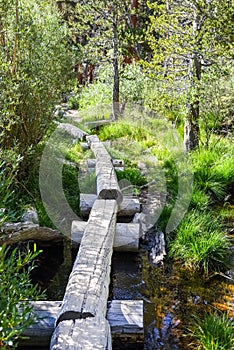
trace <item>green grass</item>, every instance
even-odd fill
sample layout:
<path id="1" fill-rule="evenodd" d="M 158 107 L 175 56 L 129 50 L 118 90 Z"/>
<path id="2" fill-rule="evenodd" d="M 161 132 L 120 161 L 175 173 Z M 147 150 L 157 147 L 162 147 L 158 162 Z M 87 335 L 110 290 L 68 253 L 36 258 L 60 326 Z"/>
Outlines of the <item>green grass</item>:
<path id="1" fill-rule="evenodd" d="M 124 179 L 128 180 L 133 186 L 141 186 L 145 184 L 147 182 L 144 176 L 143 176 L 138 168 L 133 166 L 129 166 L 122 171 L 116 171 L 118 181 L 120 181 Z"/>
<path id="2" fill-rule="evenodd" d="M 195 322 L 194 329 L 192 332 L 192 338 L 198 341 L 198 349 L 203 350 L 230 350 L 234 349 L 234 321 L 228 317 L 225 313 L 221 314 L 216 312 L 217 313 L 210 313 L 203 319 L 195 317 Z"/>
<path id="3" fill-rule="evenodd" d="M 125 121 L 118 121 L 120 122 L 115 122 L 105 126 L 101 129 L 99 133 L 99 137 L 101 141 L 110 140 L 116 139 L 124 137 L 124 138 L 128 137 L 130 140 L 134 140 L 139 142 L 144 141 L 146 141 L 152 137 L 151 133 L 149 131 L 138 125 L 134 125 L 134 123 L 132 123 Z"/>
<path id="4" fill-rule="evenodd" d="M 200 149 L 192 153 L 191 157 L 193 165 L 194 177 L 197 187 L 205 193 L 208 194 L 213 201 L 223 201 L 229 189 L 233 185 L 234 175 L 234 145 L 227 139 L 219 142 L 215 144 L 208 149 Z"/>
<path id="5" fill-rule="evenodd" d="M 192 197 L 191 200 L 190 205 L 190 209 L 197 209 L 202 211 L 207 209 L 209 205 L 209 198 L 208 194 L 207 194 L 202 190 L 198 188 L 199 187 L 195 185 L 193 189 Z"/>
<path id="6" fill-rule="evenodd" d="M 202 212 L 194 210 L 188 213 L 182 221 L 176 233 L 175 239 L 169 244 L 169 256 L 177 260 L 181 261 L 183 265 L 192 271 L 202 271 L 206 276 L 211 272 L 216 271 L 220 271 L 227 268 L 229 240 L 222 230 L 222 226 L 219 222 L 219 220 L 214 217 L 211 212 Z"/>

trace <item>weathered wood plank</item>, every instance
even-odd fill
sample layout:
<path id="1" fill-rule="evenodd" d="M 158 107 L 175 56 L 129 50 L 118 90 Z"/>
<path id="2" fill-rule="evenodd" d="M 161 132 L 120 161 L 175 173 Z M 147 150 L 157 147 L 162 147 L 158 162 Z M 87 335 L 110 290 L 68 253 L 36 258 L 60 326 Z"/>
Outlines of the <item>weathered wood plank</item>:
<path id="1" fill-rule="evenodd" d="M 123 197 L 123 201 L 119 204 L 118 209 L 118 216 L 124 216 L 122 217 L 128 216 L 132 216 L 139 212 L 140 212 L 141 207 L 138 198 L 130 197 Z M 87 194 L 81 193 L 80 196 L 80 211 L 82 216 L 87 218 L 89 214 L 94 203 L 97 198 L 97 194 Z"/>
<path id="2" fill-rule="evenodd" d="M 63 320 L 84 318 L 89 317 L 94 317 L 97 315 L 104 315 L 106 311 L 106 307 L 110 278 L 111 260 L 115 231 L 117 204 L 115 200 L 105 200 L 97 199 L 94 204 L 89 217 L 89 220 L 85 229 L 79 251 L 70 276 L 63 301 L 59 315 L 58 314 L 57 324 Z"/>
<path id="3" fill-rule="evenodd" d="M 120 159 L 112 159 L 112 162 L 113 166 L 118 168 L 120 167 L 124 167 L 124 161 Z M 90 168 L 95 168 L 96 164 L 96 159 L 88 159 L 87 162 L 87 167 Z"/>
<path id="4" fill-rule="evenodd" d="M 8 245 L 17 243 L 20 241 L 24 241 L 33 240 L 36 242 L 44 243 L 44 245 L 55 244 L 62 244 L 64 236 L 57 231 L 46 227 L 41 227 L 37 224 L 28 223 L 24 223 L 20 222 L 21 223 L 9 224 L 2 227 L 2 235 L 0 238 L 0 245 L 4 244 L 3 243 Z"/>
<path id="5" fill-rule="evenodd" d="M 71 135 L 71 137 L 77 141 L 79 140 L 83 140 L 88 134 L 84 131 L 73 125 L 69 123 L 59 123 L 58 126 L 61 129 L 65 131 Z"/>
<path id="6" fill-rule="evenodd" d="M 101 126 L 108 124 L 109 124 L 114 121 L 110 119 L 105 119 L 103 120 L 99 120 L 87 122 L 86 121 L 84 125 L 90 128 L 90 129 L 94 129 Z"/>
<path id="7" fill-rule="evenodd" d="M 103 144 L 99 140 L 97 135 L 87 136 L 87 140 L 90 145 L 90 147 L 94 154 L 96 159 L 96 166 L 95 168 L 96 174 L 97 192 L 98 198 L 107 199 L 113 199 L 117 200 L 118 204 L 122 202 L 123 197 L 121 191 L 119 187 L 118 182 L 114 168 L 112 162 L 110 155 Z"/>
<path id="8" fill-rule="evenodd" d="M 138 251 L 139 247 L 140 227 L 139 223 L 116 223 L 116 231 L 114 239 L 114 243 L 113 248 L 117 251 Z M 81 241 L 84 232 L 88 222 L 75 220 L 72 223 L 71 232 L 71 236 L 72 244 L 73 248 L 77 248 Z"/>
<path id="9" fill-rule="evenodd" d="M 107 319 L 111 328 L 111 334 L 117 339 L 127 335 L 133 342 L 137 334 L 138 335 L 137 339 L 143 339 L 144 332 L 143 323 L 143 301 L 137 300 L 115 300 L 108 302 Z M 60 301 L 37 301 L 32 303 L 34 313 L 39 319 L 31 326 L 25 330 L 23 335 L 29 339 L 20 339 L 20 346 L 36 346 L 40 344 L 40 346 L 48 346 L 54 329 L 57 316 L 62 302 Z M 72 321 L 62 321 L 65 322 L 70 322 L 72 325 Z"/>
<path id="10" fill-rule="evenodd" d="M 70 320 L 66 320 L 59 323 L 52 336 L 50 346 L 50 350 L 89 350 L 93 349 L 98 350 L 111 350 L 112 348 L 111 332 L 109 323 L 104 316 L 97 316 L 92 318 Z"/>

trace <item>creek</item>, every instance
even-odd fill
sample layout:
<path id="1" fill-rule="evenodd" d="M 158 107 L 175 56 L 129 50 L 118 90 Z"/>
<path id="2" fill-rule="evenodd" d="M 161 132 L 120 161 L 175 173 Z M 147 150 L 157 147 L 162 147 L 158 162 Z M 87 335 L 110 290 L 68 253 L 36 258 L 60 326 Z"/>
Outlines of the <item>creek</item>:
<path id="1" fill-rule="evenodd" d="M 198 348 L 190 344 L 191 339 L 183 335 L 192 323 L 194 314 L 202 318 L 210 310 L 216 309 L 229 312 L 234 317 L 234 249 L 233 221 L 229 221 L 228 227 L 230 236 L 233 241 L 230 270 L 225 274 L 210 276 L 209 280 L 203 278 L 198 274 L 191 274 L 180 265 L 167 261 L 160 267 L 153 266 L 149 261 L 147 250 L 141 249 L 139 253 L 113 253 L 110 293 L 110 299 L 117 299 L 144 300 L 144 312 L 145 344 L 135 349 L 154 350 L 184 350 Z M 70 271 L 77 252 L 73 249 L 70 255 L 70 246 L 64 247 L 60 246 L 44 248 L 38 262 L 39 267 L 34 273 L 33 279 L 39 283 L 43 289 L 47 289 L 47 300 L 62 300 Z M 123 344 L 114 344 L 113 350 L 131 350 Z"/>

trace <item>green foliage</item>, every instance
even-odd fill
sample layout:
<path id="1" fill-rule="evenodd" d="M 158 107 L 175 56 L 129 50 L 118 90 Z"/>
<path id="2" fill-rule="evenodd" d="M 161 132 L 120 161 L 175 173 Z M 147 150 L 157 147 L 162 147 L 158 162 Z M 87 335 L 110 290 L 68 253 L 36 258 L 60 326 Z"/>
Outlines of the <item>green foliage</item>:
<path id="1" fill-rule="evenodd" d="M 215 139 L 213 139 L 213 148 L 211 143 L 210 149 L 201 149 L 194 152 L 191 156 L 192 161 L 193 165 L 194 175 L 196 186 L 207 194 L 211 196 L 211 199 L 215 200 L 222 201 L 227 193 L 228 189 L 232 184 L 234 176 L 234 163 L 233 165 L 234 148 L 233 144 L 227 139 L 220 140 L 219 142 L 215 143 Z"/>
<path id="2" fill-rule="evenodd" d="M 27 250 L 26 252 L 21 252 L 16 248 L 12 251 L 4 246 L 0 247 L 0 345 L 1 349 L 15 349 L 19 339 L 25 329 L 31 325 L 35 321 L 35 317 L 32 312 L 32 306 L 30 306 L 30 300 L 37 300 L 43 298 L 44 296 L 39 290 L 37 285 L 34 287 L 30 281 L 30 273 L 35 266 L 34 262 L 33 262 L 40 252 L 36 250 L 36 246 L 34 246 L 34 251 Z"/>
<path id="3" fill-rule="evenodd" d="M 195 185 L 193 189 L 193 191 L 190 205 L 190 209 L 197 209 L 203 211 L 201 210 L 206 210 L 209 204 L 209 196 L 202 190 Z"/>
<path id="4" fill-rule="evenodd" d="M 59 15 L 55 4 L 50 1 L 34 1 L 30 0 L 14 1 L 5 0 L 0 6 L 0 43 L 0 74 L 2 78 L 0 82 L 0 104 L 1 108 L 0 121 L 1 147 L 10 148 L 17 144 L 20 154 L 26 156 L 34 149 L 44 136 L 53 118 L 52 110 L 60 95 L 62 89 L 67 85 L 68 71 L 71 67 L 71 61 L 69 51 L 66 45 L 67 30 Z"/>
<path id="5" fill-rule="evenodd" d="M 181 223 L 177 230 L 175 239 L 170 243 L 169 256 L 173 257 L 174 259 L 179 260 L 188 268 L 193 271 L 200 270 L 206 275 L 211 271 L 219 271 L 226 267 L 227 267 L 229 241 L 226 235 L 222 231 L 222 226 L 214 216 L 209 212 L 202 212 L 194 210 L 188 213 Z"/>
<path id="6" fill-rule="evenodd" d="M 106 104 L 110 105 L 112 96 L 111 93 L 111 86 L 108 84 L 104 83 L 99 80 L 97 80 L 92 84 L 88 85 L 88 86 L 83 88 L 81 92 L 77 97 L 77 103 L 79 107 L 79 109 L 83 109 L 94 108 L 98 105 Z"/>
<path id="7" fill-rule="evenodd" d="M 199 344 L 198 349 L 203 350 L 230 350 L 234 348 L 234 324 L 233 319 L 229 318 L 227 314 L 223 313 L 221 314 L 217 312 L 213 313 L 210 313 L 202 319 L 198 317 L 194 317 L 195 321 L 194 330 L 191 331 L 192 337 L 193 338 L 198 341 Z"/>
<path id="8" fill-rule="evenodd" d="M 82 151 L 81 147 L 79 143 L 76 144 L 70 148 L 66 154 L 66 158 L 67 160 L 78 164 L 80 160 L 82 157 Z"/>
<path id="9" fill-rule="evenodd" d="M 133 186 L 141 186 L 145 184 L 146 184 L 146 180 L 144 176 L 143 176 L 138 168 L 133 166 L 129 166 L 122 171 L 116 171 L 117 175 L 118 181 L 125 179 L 129 181 Z"/>
<path id="10" fill-rule="evenodd" d="M 16 211 L 10 209 L 11 207 L 15 209 L 15 205 L 14 196 L 15 196 L 14 189 L 16 178 L 18 172 L 18 168 L 21 160 L 20 156 L 18 156 L 14 150 L 2 150 L 0 153 L 0 227 L 3 222 L 13 218 L 17 215 Z"/>
<path id="11" fill-rule="evenodd" d="M 79 193 L 78 172 L 76 168 L 65 164 L 63 167 L 63 187 L 66 198 L 69 204 L 75 213 L 78 213 L 79 207 Z"/>
<path id="12" fill-rule="evenodd" d="M 233 7 L 230 0 L 222 4 L 217 0 L 208 2 L 204 0 L 181 1 L 172 0 L 160 2 L 147 2 L 152 12 L 147 36 L 153 55 L 151 61 L 144 62 L 145 69 L 151 77 L 157 78 L 160 88 L 164 90 L 162 94 L 165 105 L 173 106 L 172 118 L 175 119 L 173 112 L 177 110 L 180 118 L 181 107 L 179 102 L 183 105 L 182 113 L 186 123 L 185 145 L 187 151 L 197 148 L 199 144 L 199 123 L 202 110 L 202 122 L 206 135 L 206 143 L 209 143 L 209 129 L 214 127 L 217 120 L 217 108 L 214 112 L 215 100 L 215 95 L 210 92 L 211 83 L 214 89 L 219 77 L 226 77 L 230 59 L 233 55 L 233 43 L 232 39 L 233 25 Z M 157 102 L 160 106 L 160 94 L 156 93 Z M 208 114 L 212 116 L 212 120 L 205 118 Z"/>
<path id="13" fill-rule="evenodd" d="M 80 193 L 96 193 L 96 176 L 95 171 L 90 173 L 89 173 L 84 176 L 79 177 L 79 183 Z"/>
<path id="14" fill-rule="evenodd" d="M 134 124 L 133 122 L 131 123 L 127 121 L 118 121 L 120 122 L 112 123 L 102 128 L 99 133 L 99 137 L 101 141 L 110 140 L 111 138 L 111 140 L 124 137 L 124 138 L 128 137 L 130 140 L 141 141 L 146 140 L 150 138 L 151 134 L 148 130 L 144 128 Z"/>

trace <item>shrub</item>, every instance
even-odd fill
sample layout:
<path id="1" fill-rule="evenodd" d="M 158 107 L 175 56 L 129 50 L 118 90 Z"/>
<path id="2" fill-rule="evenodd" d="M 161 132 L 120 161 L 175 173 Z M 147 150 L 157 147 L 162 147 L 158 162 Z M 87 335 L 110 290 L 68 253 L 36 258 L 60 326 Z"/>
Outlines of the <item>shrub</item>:
<path id="1" fill-rule="evenodd" d="M 18 169 L 21 159 L 22 158 L 15 153 L 14 150 L 2 150 L 0 154 L 0 227 L 3 222 L 9 219 L 13 219 L 17 216 L 17 212 L 14 199 L 14 189 L 15 181 L 18 171 Z M 12 207 L 13 209 L 9 209 Z"/>
<path id="2" fill-rule="evenodd" d="M 170 243 L 169 248 L 169 256 L 173 257 L 174 259 L 179 260 L 188 268 L 193 271 L 199 270 L 203 271 L 205 275 L 212 271 L 219 271 L 227 267 L 229 241 L 226 235 L 222 231 L 222 225 L 214 218 L 210 212 L 202 212 L 194 210 L 187 214 L 187 215 L 182 221 L 176 233 L 175 240 Z"/>
<path id="3" fill-rule="evenodd" d="M 198 340 L 199 345 L 198 349 L 205 350 L 230 350 L 234 348 L 234 324 L 233 319 L 228 318 L 228 316 L 224 313 L 220 315 L 217 312 L 213 314 L 211 313 L 207 315 L 202 319 L 195 317 L 195 323 L 194 330 L 190 333 L 192 333 L 192 337 Z"/>
<path id="4" fill-rule="evenodd" d="M 42 139 L 54 117 L 52 112 L 55 104 L 60 97 L 61 90 L 67 85 L 68 77 L 68 72 L 72 66 L 71 58 L 66 42 L 68 31 L 59 14 L 55 3 L 48 1 L 23 0 L 19 2 L 7 0 L 0 7 L 0 20 L 1 24 L 0 41 L 4 44 L 0 46 L 0 105 L 1 109 L 0 124 L 1 147 L 8 149 L 17 145 L 21 155 L 26 156 L 33 150 Z"/>
<path id="5" fill-rule="evenodd" d="M 15 349 L 20 338 L 24 330 L 31 325 L 35 321 L 35 317 L 32 313 L 32 307 L 30 304 L 30 300 L 37 300 L 44 298 L 44 294 L 40 292 L 37 285 L 33 286 L 30 280 L 30 273 L 35 266 L 33 262 L 39 253 L 34 245 L 34 251 L 26 250 L 28 251 L 22 253 L 16 248 L 12 251 L 4 246 L 0 247 L 0 331 L 0 345 L 1 349 Z"/>

